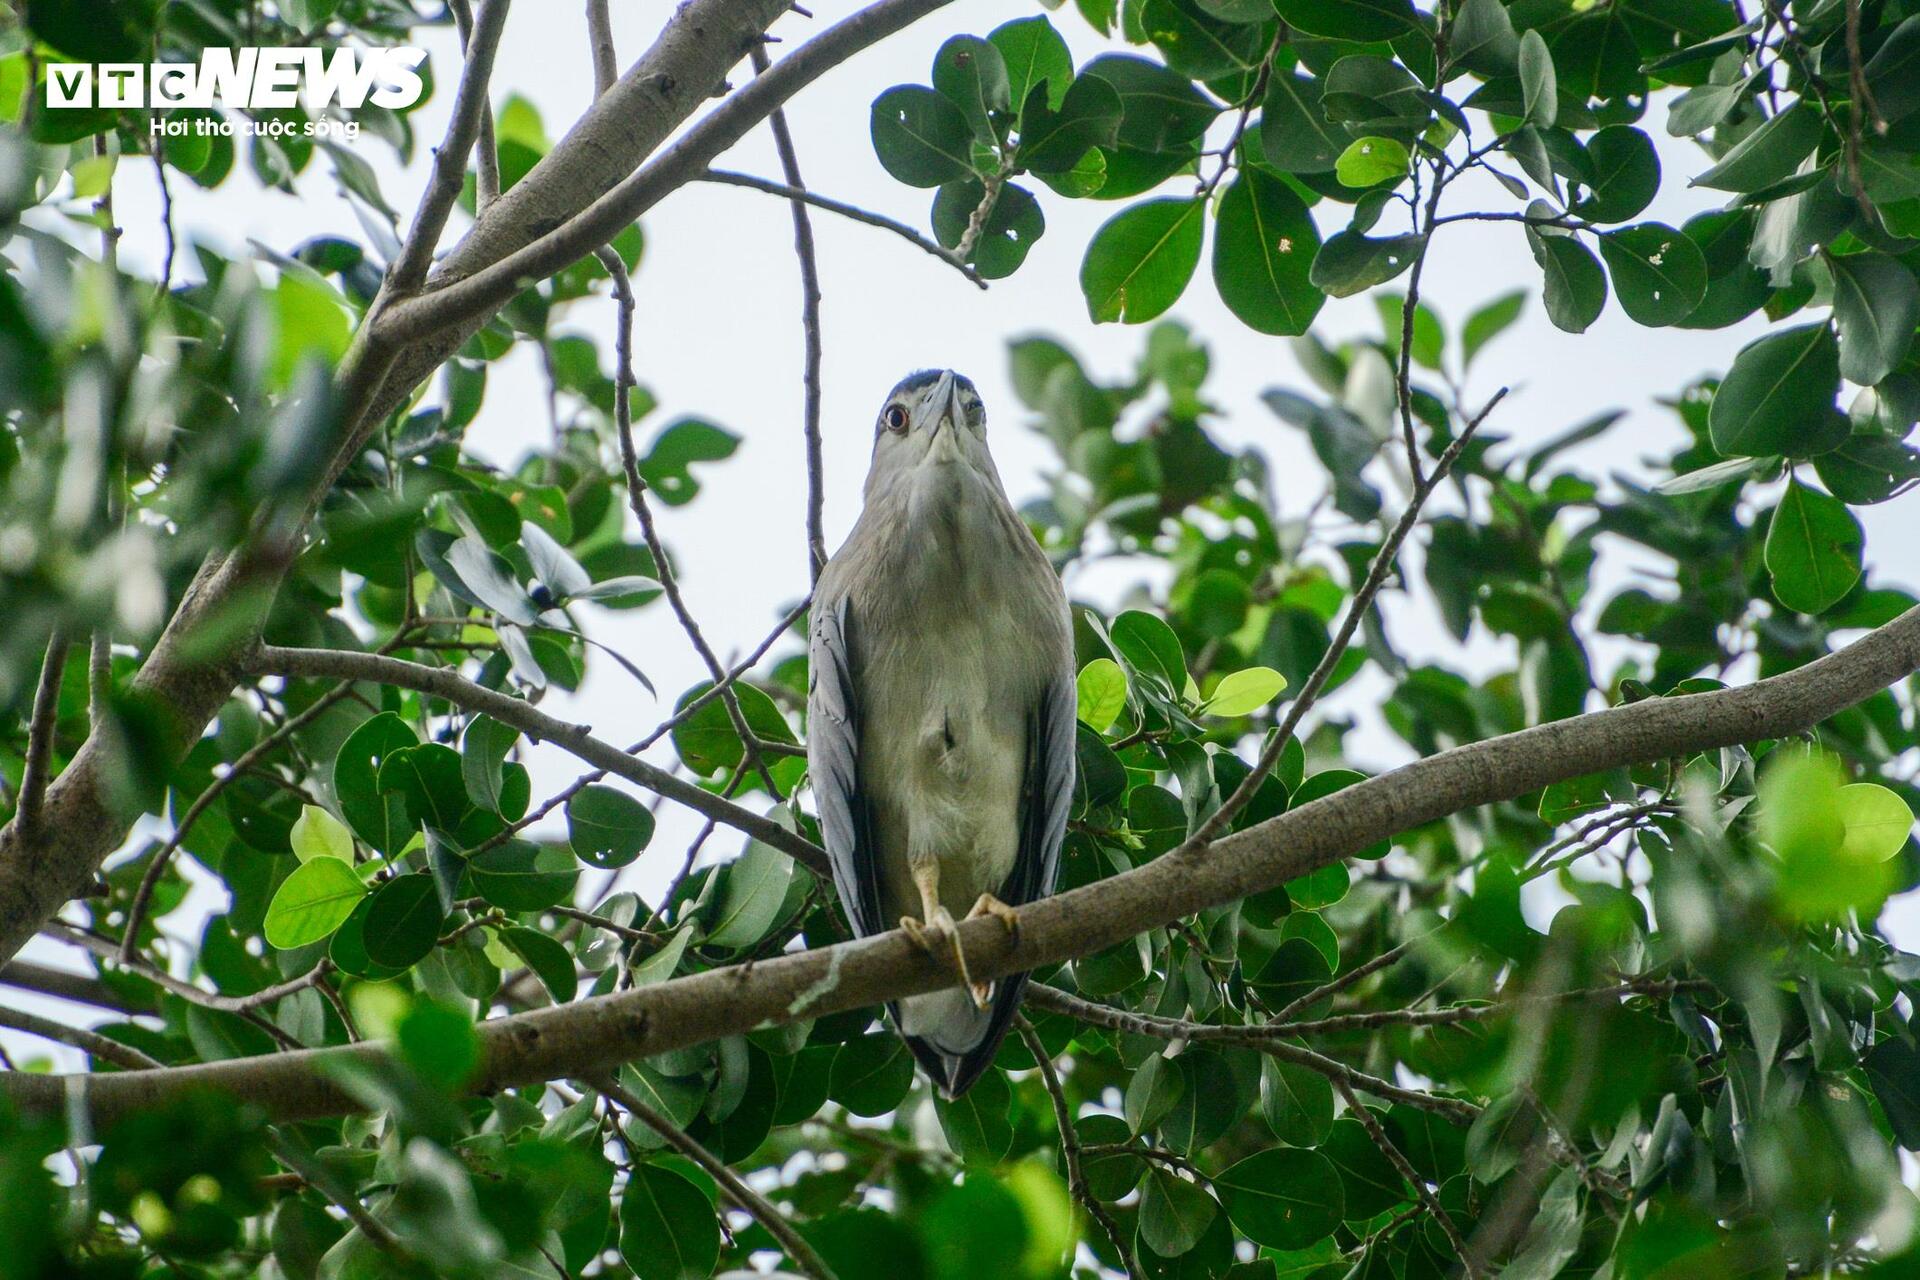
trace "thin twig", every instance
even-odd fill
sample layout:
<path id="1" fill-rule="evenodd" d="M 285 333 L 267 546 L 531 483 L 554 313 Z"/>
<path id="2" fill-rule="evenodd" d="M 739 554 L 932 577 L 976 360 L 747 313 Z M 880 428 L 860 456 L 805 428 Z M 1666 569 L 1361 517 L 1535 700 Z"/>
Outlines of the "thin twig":
<path id="1" fill-rule="evenodd" d="M 614 1080 L 605 1076 L 583 1082 L 642 1122 L 715 1180 L 724 1194 L 763 1227 L 776 1240 L 795 1266 L 815 1280 L 834 1280 L 834 1272 L 779 1211 L 714 1154 Z"/>
<path id="2" fill-rule="evenodd" d="M 326 974 L 332 971 L 332 962 L 324 957 L 307 973 L 244 996 L 228 996 L 206 991 L 136 957 L 130 960 L 121 958 L 117 943 L 53 919 L 41 931 L 47 936 L 85 950 L 102 960 L 112 961 L 125 970 L 188 1002 L 210 1010 L 245 1015 L 309 986 L 319 985 Z"/>
<path id="3" fill-rule="evenodd" d="M 586 12 L 596 97 L 605 93 L 616 81 L 618 74 L 618 64 L 611 28 L 608 0 L 587 0 Z"/>
<path id="4" fill-rule="evenodd" d="M 799 201 L 857 222 L 889 231 L 959 270 L 967 279 L 984 291 L 989 283 L 971 267 L 954 259 L 950 251 L 906 224 L 851 204 L 822 195 L 751 175 L 728 170 L 710 169 L 698 176 L 701 181 L 750 189 Z"/>
<path id="5" fill-rule="evenodd" d="M 1419 937 L 1409 939 L 1296 998 L 1274 1013 L 1272 1021 L 1285 1023 L 1304 1010 L 1350 987 L 1371 974 L 1395 964 L 1430 934 L 1424 934 Z"/>
<path id="6" fill-rule="evenodd" d="M 635 300 L 627 270 L 616 254 L 606 251 L 599 259 L 611 274 L 617 306 L 615 398 L 617 433 L 629 506 L 637 520 L 654 563 L 655 575 L 680 625 L 709 671 L 747 756 L 776 800 L 782 796 L 763 758 L 760 740 L 746 717 L 724 669 L 685 602 L 645 495 L 648 485 L 641 474 L 633 438 L 630 393 L 636 382 L 633 369 L 632 337 Z"/>
<path id="7" fill-rule="evenodd" d="M 1209 1024 L 1139 1013 L 1089 1001 L 1051 986 L 1036 984 L 1028 988 L 1027 1003 L 1116 1030 L 1168 1040 L 1216 1042 L 1241 1045 L 1303 1067 L 1367 1093 L 1442 1116 L 1458 1124 L 1468 1124 L 1481 1113 L 1474 1103 L 1398 1086 L 1322 1054 L 1261 1033 L 1261 1029 Z"/>
<path id="8" fill-rule="evenodd" d="M 166 298 L 171 288 L 176 248 L 176 238 L 173 221 L 173 199 L 166 169 L 164 138 L 155 137 L 153 145 L 152 157 L 160 199 L 160 217 L 163 240 L 163 251 L 160 277 L 156 287 L 156 300 Z"/>
<path id="9" fill-rule="evenodd" d="M 494 121 L 489 95 L 483 94 L 480 103 L 480 111 L 474 158 L 476 174 L 475 201 L 476 214 L 483 213 L 501 193 L 501 179 Z M 464 54 L 471 46 L 473 25 L 469 0 L 450 0 Z"/>
<path id="10" fill-rule="evenodd" d="M 345 696 L 351 689 L 350 682 L 330 690 L 301 712 L 291 717 L 235 760 L 226 773 L 215 779 L 197 796 L 175 825 L 173 832 L 154 854 L 137 888 L 128 910 L 119 956 L 123 965 L 131 962 L 137 950 L 139 932 L 156 888 L 172 858 L 190 834 L 201 815 L 240 777 L 251 775 L 256 765 L 270 752 Z"/>
<path id="11" fill-rule="evenodd" d="M 462 188 L 469 155 L 473 152 L 488 106 L 488 84 L 510 0 L 487 0 L 473 28 L 472 38 L 466 42 L 466 57 L 446 136 L 435 154 L 430 181 L 424 190 L 411 229 L 390 270 L 393 290 L 397 293 L 412 292 L 424 280 L 435 249 Z"/>
<path id="12" fill-rule="evenodd" d="M 1042 1080 L 1053 1106 L 1070 1193 L 1102 1229 L 1120 1260 L 1125 1273 L 1134 1280 L 1142 1280 L 1138 1263 L 1123 1233 L 1103 1203 L 1093 1194 L 1084 1174 L 1082 1158 L 1083 1149 L 1074 1128 L 1073 1117 L 1052 1059 L 1029 1020 L 1022 1014 L 1015 1014 L 1015 1026 L 1040 1069 Z"/>
<path id="13" fill-rule="evenodd" d="M 347 1218 L 375 1247 L 392 1256 L 412 1261 L 411 1254 L 389 1228 L 371 1214 L 350 1187 L 344 1185 L 324 1163 L 311 1157 L 291 1140 L 272 1128 L 266 1134 L 268 1148 L 276 1158 L 337 1207 Z"/>
<path id="14" fill-rule="evenodd" d="M 1003 167 L 984 177 L 982 197 L 972 212 L 960 240 L 951 253 L 954 259 L 963 264 L 969 262 L 988 224 L 1008 176 Z"/>
<path id="15" fill-rule="evenodd" d="M 1419 1201 L 1436 1221 L 1460 1260 L 1469 1280 L 1478 1280 L 1483 1273 L 1476 1259 L 1471 1256 L 1455 1222 L 1435 1194 L 1385 1132 L 1375 1117 L 1356 1097 L 1345 1081 L 1336 1080 L 1332 1083 L 1346 1104 L 1348 1110 L 1359 1122 L 1375 1146 L 1414 1191 Z"/>
<path id="16" fill-rule="evenodd" d="M 120 1043 L 90 1030 L 70 1026 L 26 1012 L 7 1008 L 0 1008 L 0 1026 L 19 1031 L 79 1049 L 95 1058 L 129 1070 L 157 1070 L 163 1068 L 163 1064 L 135 1048 Z"/>
<path id="17" fill-rule="evenodd" d="M 1425 502 L 1442 482 L 1480 425 L 1508 392 L 1502 387 L 1465 426 L 1436 462 L 1432 471 L 1418 481 L 1403 513 L 1374 556 L 1366 579 L 1350 600 L 1331 643 L 1276 727 L 1258 762 L 1221 806 L 1174 852 L 1184 855 L 1212 843 L 1252 799 L 1278 760 L 1292 734 L 1346 654 L 1347 648 L 1396 562 L 1399 549 L 1418 523 Z"/>
<path id="18" fill-rule="evenodd" d="M 28 726 L 28 735 L 14 822 L 20 836 L 30 839 L 37 834 L 40 825 L 42 804 L 48 784 L 59 702 L 69 644 L 64 629 L 55 628 L 44 656 Z"/>
<path id="19" fill-rule="evenodd" d="M 90 974 L 79 973 L 17 959 L 0 964 L 0 983 L 66 1001 L 88 1005 L 122 1014 L 149 1013 L 154 1012 L 154 1005 L 131 997 Z"/>
<path id="20" fill-rule="evenodd" d="M 814 238 L 806 201 L 797 194 L 789 199 L 802 296 L 803 354 L 803 435 L 808 485 L 806 524 L 810 581 L 816 583 L 827 558 L 824 536 L 824 472 L 821 432 L 822 299 Z M 805 189 L 789 124 L 783 109 L 776 106 L 767 117 L 786 184 L 797 193 Z M 767 73 L 771 63 L 763 47 L 757 45 L 749 52 L 757 76 Z"/>

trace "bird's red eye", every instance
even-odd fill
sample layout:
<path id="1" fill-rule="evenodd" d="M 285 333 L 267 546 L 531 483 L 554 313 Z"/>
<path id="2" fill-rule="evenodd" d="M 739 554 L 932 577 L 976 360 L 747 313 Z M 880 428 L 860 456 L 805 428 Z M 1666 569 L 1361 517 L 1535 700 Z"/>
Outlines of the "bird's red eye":
<path id="1" fill-rule="evenodd" d="M 884 424 L 888 429 L 897 433 L 905 430 L 909 420 L 909 415 L 903 406 L 895 404 L 888 406 L 883 415 Z"/>

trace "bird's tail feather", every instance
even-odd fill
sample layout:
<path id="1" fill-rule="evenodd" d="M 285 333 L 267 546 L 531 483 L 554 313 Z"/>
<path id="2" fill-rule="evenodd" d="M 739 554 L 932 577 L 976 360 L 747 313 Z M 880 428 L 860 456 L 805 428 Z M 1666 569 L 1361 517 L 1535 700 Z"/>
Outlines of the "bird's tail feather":
<path id="1" fill-rule="evenodd" d="M 988 1008 L 979 1010 L 965 990 L 960 988 L 909 998 L 889 1007 L 911 1052 L 943 1096 L 952 1099 L 966 1092 L 992 1063 L 1020 1005 L 1029 975 L 1022 973 L 997 980 Z"/>

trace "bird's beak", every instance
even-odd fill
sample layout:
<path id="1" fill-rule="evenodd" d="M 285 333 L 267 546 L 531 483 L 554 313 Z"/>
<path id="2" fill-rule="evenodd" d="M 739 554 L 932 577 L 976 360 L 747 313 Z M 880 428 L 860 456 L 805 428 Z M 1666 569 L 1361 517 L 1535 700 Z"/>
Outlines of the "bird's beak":
<path id="1" fill-rule="evenodd" d="M 950 426 L 958 422 L 959 405 L 954 373 L 945 370 L 919 403 L 910 425 L 910 433 L 925 428 L 936 433 L 943 425 Z"/>

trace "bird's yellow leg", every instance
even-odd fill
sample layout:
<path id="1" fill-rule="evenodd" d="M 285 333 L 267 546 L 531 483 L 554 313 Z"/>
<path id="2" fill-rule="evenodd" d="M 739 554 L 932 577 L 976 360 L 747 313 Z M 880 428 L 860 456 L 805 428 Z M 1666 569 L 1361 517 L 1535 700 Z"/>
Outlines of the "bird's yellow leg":
<path id="1" fill-rule="evenodd" d="M 902 917 L 900 926 L 913 942 L 937 959 L 946 959 L 941 951 L 949 949 L 954 969 L 978 1006 L 984 1008 L 991 994 L 991 984 L 975 983 L 971 977 L 953 918 L 940 900 L 938 861 L 929 860 L 912 866 L 912 876 L 922 902 L 923 918 Z"/>

